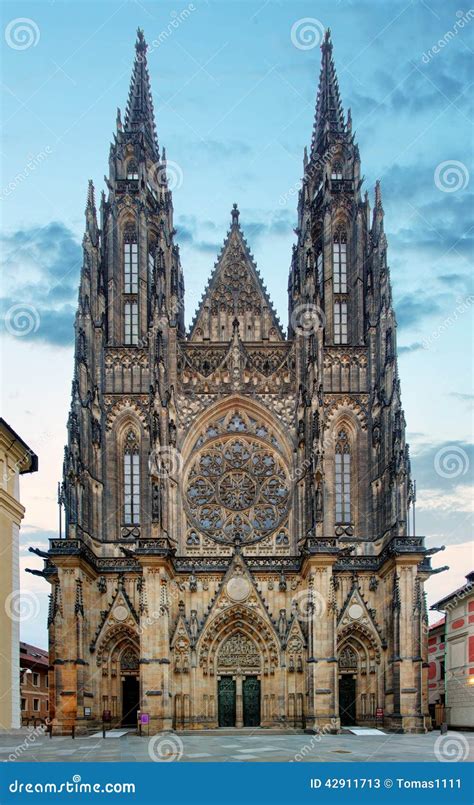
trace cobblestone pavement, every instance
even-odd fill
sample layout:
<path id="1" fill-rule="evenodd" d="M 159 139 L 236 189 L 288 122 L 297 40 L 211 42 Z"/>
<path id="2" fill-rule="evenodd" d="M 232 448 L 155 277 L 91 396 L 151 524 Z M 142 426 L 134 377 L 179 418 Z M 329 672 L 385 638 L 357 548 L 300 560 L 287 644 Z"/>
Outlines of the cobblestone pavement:
<path id="1" fill-rule="evenodd" d="M 157 736 L 139 737 L 131 732 L 116 738 L 108 736 L 105 740 L 101 736 L 55 737 L 21 730 L 0 734 L 0 762 L 71 761 L 149 762 L 154 759 L 163 761 L 198 762 L 216 761 L 223 762 L 273 762 L 404 761 L 431 762 L 435 761 L 474 760 L 474 733 L 451 732 L 441 737 L 438 731 L 423 735 L 407 735 L 387 734 L 372 736 L 346 734 L 321 736 L 300 734 L 265 734 L 265 730 L 257 730 L 249 734 L 216 731 L 198 734 L 163 733 Z"/>

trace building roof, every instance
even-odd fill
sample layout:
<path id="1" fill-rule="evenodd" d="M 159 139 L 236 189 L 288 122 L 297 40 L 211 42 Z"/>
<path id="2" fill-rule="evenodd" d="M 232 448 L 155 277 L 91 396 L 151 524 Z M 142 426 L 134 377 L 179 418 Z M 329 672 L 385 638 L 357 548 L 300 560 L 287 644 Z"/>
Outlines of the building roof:
<path id="1" fill-rule="evenodd" d="M 24 441 L 2 417 L 0 417 L 0 428 L 3 429 L 11 440 L 11 447 L 16 443 L 17 448 L 20 448 L 23 455 L 21 460 L 18 464 L 19 473 L 22 474 L 37 472 L 38 468 L 38 457 Z"/>
<path id="2" fill-rule="evenodd" d="M 474 571 L 472 571 L 466 575 L 467 583 L 441 599 L 430 607 L 431 610 L 444 610 L 450 601 L 457 597 L 463 597 L 467 594 L 474 591 Z"/>
<path id="3" fill-rule="evenodd" d="M 445 625 L 445 617 L 443 616 L 442 618 L 438 620 L 434 623 L 429 626 L 429 631 L 435 630 L 435 629 Z"/>
<path id="4" fill-rule="evenodd" d="M 47 650 L 26 643 L 20 640 L 20 664 L 23 663 L 43 665 L 49 665 L 49 655 Z"/>

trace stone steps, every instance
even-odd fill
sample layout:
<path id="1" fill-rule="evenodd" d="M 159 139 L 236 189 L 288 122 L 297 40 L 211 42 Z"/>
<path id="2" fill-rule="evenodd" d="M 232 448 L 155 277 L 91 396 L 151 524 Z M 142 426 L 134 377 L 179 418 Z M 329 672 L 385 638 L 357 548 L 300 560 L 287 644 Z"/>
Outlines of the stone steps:
<path id="1" fill-rule="evenodd" d="M 226 736 L 243 737 L 272 735 L 283 736 L 293 734 L 304 734 L 304 730 L 300 728 L 296 729 L 288 728 L 267 728 L 257 727 L 241 728 L 224 727 L 216 729 L 190 730 L 189 729 L 181 730 L 177 730 L 175 734 L 186 736 L 207 736 L 222 737 Z"/>

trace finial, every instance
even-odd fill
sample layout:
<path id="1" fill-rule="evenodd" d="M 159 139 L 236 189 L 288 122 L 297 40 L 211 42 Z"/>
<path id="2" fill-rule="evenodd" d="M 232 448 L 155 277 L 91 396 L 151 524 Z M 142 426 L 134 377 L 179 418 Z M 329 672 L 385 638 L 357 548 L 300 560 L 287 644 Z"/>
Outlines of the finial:
<path id="1" fill-rule="evenodd" d="M 95 209 L 95 193 L 93 181 L 92 179 L 89 179 L 88 183 L 87 202 L 87 207 L 90 208 Z"/>
<path id="2" fill-rule="evenodd" d="M 307 148 L 308 147 L 304 146 L 304 153 L 303 164 L 304 170 L 306 170 L 308 163 L 308 157 Z"/>
<path id="3" fill-rule="evenodd" d="M 233 321 L 233 330 L 234 336 L 237 332 L 238 334 L 240 324 L 239 320 L 236 316 Z"/>
<path id="4" fill-rule="evenodd" d="M 349 106 L 347 113 L 347 130 L 350 134 L 352 131 L 352 118 L 351 109 Z"/>
<path id="5" fill-rule="evenodd" d="M 122 131 L 122 128 L 121 111 L 119 107 L 117 108 L 116 125 L 117 132 Z"/>
<path id="6" fill-rule="evenodd" d="M 239 224 L 239 218 L 240 212 L 238 208 L 237 203 L 233 203 L 233 208 L 231 212 L 232 220 L 232 225 L 234 226 L 238 226 Z"/>
<path id="7" fill-rule="evenodd" d="M 137 39 L 135 45 L 135 47 L 137 54 L 142 54 L 146 53 L 147 47 L 144 36 L 144 31 L 139 26 L 137 29 Z"/>
<path id="8" fill-rule="evenodd" d="M 326 49 L 332 50 L 331 32 L 331 28 L 327 28 L 325 32 L 323 43 L 322 42 L 321 48 L 323 49 L 328 48 Z"/>

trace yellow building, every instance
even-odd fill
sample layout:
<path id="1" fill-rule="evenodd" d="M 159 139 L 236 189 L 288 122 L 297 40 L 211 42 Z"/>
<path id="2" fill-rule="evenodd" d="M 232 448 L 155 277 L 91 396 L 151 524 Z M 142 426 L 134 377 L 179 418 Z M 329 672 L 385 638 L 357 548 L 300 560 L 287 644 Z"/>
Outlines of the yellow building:
<path id="1" fill-rule="evenodd" d="M 19 630 L 20 617 L 19 546 L 19 534 L 20 524 L 25 512 L 19 497 L 19 475 L 27 473 L 36 472 L 38 468 L 38 457 L 4 420 L 0 418 L 0 587 L 2 591 L 2 605 L 0 609 L 0 632 L 1 640 L 0 663 L 0 728 L 7 729 L 21 727 L 20 709 Z"/>

